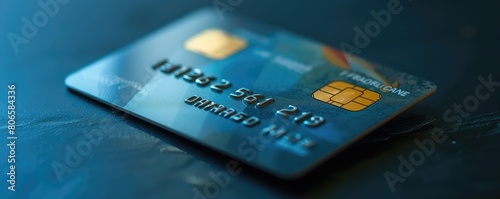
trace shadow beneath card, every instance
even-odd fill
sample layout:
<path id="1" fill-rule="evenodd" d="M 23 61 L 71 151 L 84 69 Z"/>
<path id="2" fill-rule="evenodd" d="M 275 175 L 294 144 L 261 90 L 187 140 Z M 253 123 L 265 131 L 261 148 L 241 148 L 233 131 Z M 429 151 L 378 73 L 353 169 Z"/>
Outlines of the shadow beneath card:
<path id="1" fill-rule="evenodd" d="M 322 184 L 326 184 L 337 183 L 341 184 L 343 182 L 335 180 L 335 173 L 341 172 L 355 164 L 359 161 L 379 153 L 386 144 L 378 144 L 380 140 L 388 140 L 392 134 L 399 134 L 412 133 L 417 130 L 423 128 L 430 123 L 431 117 L 416 117 L 414 118 L 397 118 L 373 133 L 378 135 L 368 137 L 360 141 L 353 146 L 348 148 L 338 155 L 328 160 L 317 169 L 315 169 L 309 174 L 301 178 L 293 180 L 285 180 L 281 179 L 255 168 L 244 162 L 238 162 L 243 172 L 234 178 L 245 178 L 264 189 L 273 188 L 273 192 L 277 191 L 284 195 L 294 196 L 309 193 L 309 190 L 316 189 Z M 71 93 L 81 96 L 83 100 L 103 110 L 107 110 L 117 117 L 121 117 L 123 121 L 139 129 L 143 132 L 152 135 L 167 144 L 177 148 L 186 153 L 190 158 L 174 167 L 169 167 L 168 173 L 183 173 L 187 175 L 200 172 L 195 170 L 189 170 L 191 164 L 198 162 L 204 162 L 210 165 L 213 172 L 225 170 L 227 164 L 234 159 L 196 143 L 174 133 L 169 132 L 161 128 L 128 114 L 128 113 L 114 108 L 106 104 L 98 103 L 87 96 L 74 91 L 70 89 Z M 250 182 L 238 182 L 245 184 Z M 203 175 L 207 176 L 209 171 Z M 175 157 L 171 160 L 175 161 Z"/>
<path id="2" fill-rule="evenodd" d="M 410 110 L 405 114 L 398 116 L 335 156 L 327 160 L 308 174 L 298 179 L 292 180 L 283 180 L 253 167 L 243 162 L 238 162 L 242 171 L 239 175 L 230 176 L 232 185 L 238 187 L 253 186 L 271 192 L 277 192 L 281 195 L 292 197 L 307 197 L 322 196 L 328 193 L 342 193 L 346 188 L 348 184 L 360 184 L 363 188 L 371 187 L 381 192 L 391 193 L 383 174 L 386 170 L 397 168 L 399 162 L 397 157 L 417 148 L 414 142 L 417 139 L 425 139 L 429 137 L 436 124 L 435 117 L 428 115 L 415 115 Z M 185 153 L 183 161 L 162 172 L 171 174 L 178 173 L 185 175 L 182 179 L 192 184 L 193 188 L 198 187 L 201 191 L 204 186 L 215 181 L 209 177 L 209 173 L 224 171 L 228 163 L 234 160 L 220 153 L 130 115 L 120 110 L 114 109 L 109 106 L 84 97 L 84 100 L 98 107 L 111 112 L 118 117 L 124 118 L 122 121 L 138 128 L 143 132 L 158 138 L 165 144 L 170 145 Z M 458 142 L 471 142 L 475 139 L 488 140 L 492 136 L 499 137 L 499 129 L 500 113 L 496 112 L 465 119 L 460 127 L 455 129 L 451 124 L 439 124 L 451 138 L 440 148 L 448 153 L 453 153 L 465 145 L 452 144 Z M 494 148 L 497 139 L 493 139 L 484 147 Z M 207 163 L 205 167 L 191 166 L 200 163 Z M 170 161 L 180 160 L 175 157 L 171 157 Z M 194 179 L 189 177 L 198 176 L 203 179 Z M 76 92 L 71 92 L 77 95 L 84 96 Z"/>

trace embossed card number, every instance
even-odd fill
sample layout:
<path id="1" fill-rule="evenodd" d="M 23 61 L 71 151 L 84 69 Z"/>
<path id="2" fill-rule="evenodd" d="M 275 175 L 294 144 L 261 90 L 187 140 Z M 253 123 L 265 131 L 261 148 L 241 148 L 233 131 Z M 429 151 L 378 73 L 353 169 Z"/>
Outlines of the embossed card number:
<path id="1" fill-rule="evenodd" d="M 153 70 L 158 70 L 165 74 L 173 74 L 174 77 L 181 78 L 186 81 L 197 85 L 203 87 L 207 86 L 218 78 L 211 76 L 204 76 L 203 71 L 197 68 L 194 68 L 171 63 L 166 59 L 164 59 L 155 64 L 151 65 Z M 232 116 L 232 112 L 237 112 L 233 109 L 228 113 L 225 106 L 217 104 L 206 99 L 194 95 L 189 98 L 185 99 L 185 102 L 194 106 L 223 116 L 238 122 L 243 121 L 243 125 L 251 127 L 257 125 L 261 119 L 252 116 L 251 122 L 247 122 L 242 119 L 249 115 L 245 113 L 237 114 L 237 117 Z M 253 91 L 247 88 L 240 88 L 229 94 L 229 97 L 235 100 L 240 100 L 247 106 L 253 106 L 257 109 L 262 109 L 273 103 L 275 100 L 271 97 L 267 97 L 263 94 L 254 93 Z M 276 111 L 276 115 L 286 118 L 290 116 L 294 115 L 293 122 L 297 124 L 303 124 L 308 127 L 316 127 L 324 123 L 325 119 L 321 116 L 314 115 L 310 112 L 303 112 L 298 115 L 299 111 L 297 107 L 293 105 L 290 105 L 286 108 Z M 220 83 L 215 83 L 210 86 L 211 90 L 218 93 L 221 93 L 233 85 L 228 80 L 222 79 Z M 216 109 L 213 108 L 215 105 L 222 108 Z"/>

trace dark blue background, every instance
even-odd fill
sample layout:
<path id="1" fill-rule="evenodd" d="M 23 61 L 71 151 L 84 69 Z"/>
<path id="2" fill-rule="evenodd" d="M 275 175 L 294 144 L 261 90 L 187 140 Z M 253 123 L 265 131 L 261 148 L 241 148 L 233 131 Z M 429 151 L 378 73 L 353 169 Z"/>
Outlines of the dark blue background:
<path id="1" fill-rule="evenodd" d="M 0 177 L 0 194 L 9 198 L 84 198 L 88 197 L 123 198 L 193 198 L 193 188 L 203 189 L 203 182 L 210 182 L 209 172 L 222 170 L 229 159 L 209 151 L 170 133 L 69 92 L 64 85 L 64 78 L 70 73 L 170 22 L 200 7 L 211 6 L 213 1 L 188 1 L 182 0 L 160 1 L 115 1 L 73 0 L 59 8 L 59 12 L 25 44 L 21 44 L 16 54 L 7 37 L 9 32 L 21 35 L 22 17 L 30 18 L 41 9 L 37 1 L 21 1 L 5 0 L 0 3 L 0 77 L 1 131 L 6 132 L 6 102 L 7 84 L 16 83 L 18 147 L 17 190 L 14 194 L 6 190 L 5 174 Z M 472 117 L 459 130 L 452 130 L 442 120 L 442 114 L 456 103 L 461 103 L 467 96 L 472 95 L 479 82 L 476 77 L 492 74 L 494 80 L 500 81 L 500 70 L 497 63 L 499 40 L 499 3 L 492 1 L 413 0 L 401 2 L 404 9 L 400 14 L 394 15 L 390 24 L 382 30 L 360 54 L 363 57 L 435 82 L 439 86 L 436 93 L 325 164 L 305 178 L 292 182 L 282 181 L 245 166 L 243 174 L 231 178 L 230 184 L 218 193 L 219 198 L 339 197 L 344 198 L 421 198 L 464 197 L 485 196 L 492 197 L 500 195 L 499 148 L 499 93 L 494 93 L 488 100 L 480 102 L 479 109 L 471 113 Z M 385 9 L 389 0 L 284 1 L 258 1 L 244 0 L 233 11 L 337 47 L 342 42 L 353 43 L 355 25 L 361 27 L 373 19 L 369 11 Z M 395 192 L 391 192 L 383 175 L 385 171 L 395 172 L 399 164 L 398 155 L 406 156 L 418 147 L 412 141 L 428 138 L 431 126 L 444 127 L 450 138 L 446 142 L 437 146 L 436 152 L 427 158 L 404 183 L 397 183 Z M 58 181 L 51 166 L 54 161 L 64 161 L 65 147 L 75 145 L 82 138 L 81 132 L 98 128 L 102 120 L 108 121 L 104 142 L 94 149 L 72 173 L 66 174 L 62 182 Z M 7 140 L 1 142 L 1 173 L 6 173 Z M 99 173 L 99 165 L 116 166 L 116 173 Z M 139 168 L 136 173 L 122 173 L 119 168 L 130 166 Z M 164 154 L 164 159 L 148 159 L 146 154 Z"/>

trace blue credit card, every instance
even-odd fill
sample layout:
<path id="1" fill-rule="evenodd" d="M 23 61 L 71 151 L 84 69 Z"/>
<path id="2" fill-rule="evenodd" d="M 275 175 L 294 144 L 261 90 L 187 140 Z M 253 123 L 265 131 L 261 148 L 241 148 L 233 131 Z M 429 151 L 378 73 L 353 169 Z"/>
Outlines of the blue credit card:
<path id="1" fill-rule="evenodd" d="M 66 80 L 66 85 L 70 88 L 201 144 L 282 178 L 295 178 L 301 176 L 327 158 L 337 153 L 350 144 L 435 91 L 436 87 L 433 83 L 402 72 L 378 65 L 320 43 L 283 30 L 258 23 L 236 15 L 229 15 L 221 22 L 212 9 L 202 9 L 172 23 L 126 47 L 105 57 L 70 75 Z"/>

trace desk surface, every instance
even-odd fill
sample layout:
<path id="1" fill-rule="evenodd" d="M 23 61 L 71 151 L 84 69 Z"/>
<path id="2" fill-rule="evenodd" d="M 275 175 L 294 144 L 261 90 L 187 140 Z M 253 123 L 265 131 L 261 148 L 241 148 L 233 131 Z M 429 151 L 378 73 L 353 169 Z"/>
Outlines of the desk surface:
<path id="1" fill-rule="evenodd" d="M 2 2 L 0 8 L 1 39 L 0 52 L 1 119 L 0 130 L 7 132 L 7 84 L 16 84 L 16 122 L 17 126 L 16 157 L 16 192 L 10 192 L 4 179 L 1 183 L 0 194 L 12 198 L 195 198 L 198 189 L 202 194 L 206 185 L 217 183 L 210 175 L 224 170 L 229 158 L 201 147 L 180 137 L 71 92 L 64 86 L 64 78 L 70 73 L 172 21 L 198 8 L 212 5 L 212 1 L 90 1 L 72 1 L 65 4 L 50 5 L 46 23 L 37 23 L 37 31 L 30 32 L 20 45 L 10 45 L 9 34 L 23 35 L 23 17 L 30 21 L 46 8 L 38 2 Z M 445 1 L 401 1 L 402 12 L 392 15 L 390 23 L 371 39 L 370 44 L 360 50 L 360 56 L 433 81 L 438 85 L 438 90 L 434 95 L 418 104 L 329 161 L 304 178 L 296 181 L 282 181 L 245 165 L 240 175 L 230 177 L 227 185 L 210 190 L 202 197 L 237 198 L 325 198 L 403 198 L 440 198 L 485 196 L 489 198 L 500 195 L 499 148 L 500 137 L 499 86 L 485 100 L 479 100 L 476 107 L 469 96 L 475 96 L 481 77 L 487 80 L 489 75 L 496 81 L 500 81 L 500 69 L 494 60 L 498 57 L 499 14 L 496 9 L 500 4 L 495 2 Z M 354 27 L 363 27 L 375 18 L 369 12 L 386 9 L 391 0 L 363 1 L 251 1 L 243 1 L 233 11 L 337 47 L 343 42 L 352 43 L 355 36 Z M 432 132 L 436 127 L 443 129 L 447 137 L 442 143 L 435 143 L 435 149 L 409 171 L 398 172 L 402 158 L 406 160 L 422 150 L 415 142 L 432 139 Z M 66 156 L 90 139 L 84 135 L 102 133 L 102 141 L 93 143 L 87 156 L 69 160 L 73 165 L 67 165 Z M 443 121 L 443 115 L 456 104 L 461 104 L 465 101 L 471 103 L 459 126 Z M 6 158 L 10 149 L 1 144 L 2 173 L 8 173 Z M 392 191 L 385 176 L 387 171 L 399 176 L 399 180 Z M 6 133 L 2 133 L 2 143 L 8 143 Z"/>

